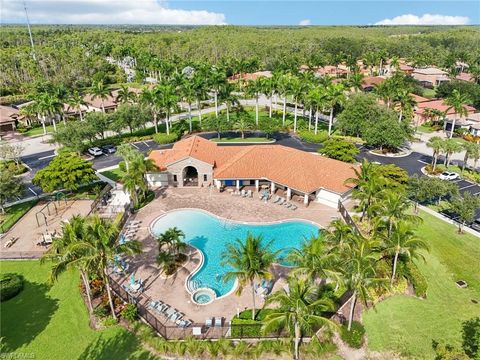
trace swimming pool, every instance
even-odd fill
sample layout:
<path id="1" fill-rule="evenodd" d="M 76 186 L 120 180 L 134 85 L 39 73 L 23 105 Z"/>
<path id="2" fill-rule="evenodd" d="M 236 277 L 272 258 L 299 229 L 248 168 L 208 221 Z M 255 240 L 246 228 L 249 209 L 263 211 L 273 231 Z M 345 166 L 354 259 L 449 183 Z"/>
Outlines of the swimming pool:
<path id="1" fill-rule="evenodd" d="M 252 224 L 236 222 L 220 218 L 200 210 L 183 209 L 169 212 L 155 220 L 150 228 L 154 235 L 159 235 L 169 228 L 176 227 L 182 230 L 185 234 L 185 241 L 200 250 L 203 254 L 204 260 L 202 266 L 189 280 L 197 287 L 207 287 L 213 289 L 219 298 L 233 290 L 234 281 L 224 282 L 221 277 L 231 269 L 226 266 L 222 266 L 222 255 L 228 243 L 237 239 L 245 239 L 248 233 L 255 235 L 262 235 L 264 242 L 274 240 L 270 248 L 274 251 L 280 250 L 280 258 L 284 256 L 293 248 L 299 248 L 304 240 L 318 234 L 319 227 L 311 223 L 295 220 L 266 224 Z"/>

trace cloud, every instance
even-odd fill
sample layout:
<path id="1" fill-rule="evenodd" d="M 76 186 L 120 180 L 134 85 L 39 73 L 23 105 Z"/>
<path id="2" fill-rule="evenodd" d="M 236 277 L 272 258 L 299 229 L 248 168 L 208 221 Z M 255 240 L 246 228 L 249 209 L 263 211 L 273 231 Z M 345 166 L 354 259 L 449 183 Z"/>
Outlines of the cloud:
<path id="1" fill-rule="evenodd" d="M 204 10 L 191 10 L 171 9 L 166 1 L 148 0 L 27 0 L 28 13 L 31 23 L 58 24 L 165 24 L 196 25 L 221 25 L 226 23 L 225 15 Z M 25 23 L 25 15 L 22 1 L 14 0 L 2 0 L 1 23 L 10 23 L 14 22 Z"/>
<path id="2" fill-rule="evenodd" d="M 469 23 L 470 19 L 464 16 L 453 16 L 434 14 L 425 14 L 421 16 L 410 14 L 400 15 L 391 19 L 384 19 L 374 24 L 377 25 L 465 25 Z"/>
<path id="3" fill-rule="evenodd" d="M 307 26 L 311 25 L 311 20 L 309 19 L 303 19 L 305 20 L 301 20 L 299 23 L 300 26 Z"/>

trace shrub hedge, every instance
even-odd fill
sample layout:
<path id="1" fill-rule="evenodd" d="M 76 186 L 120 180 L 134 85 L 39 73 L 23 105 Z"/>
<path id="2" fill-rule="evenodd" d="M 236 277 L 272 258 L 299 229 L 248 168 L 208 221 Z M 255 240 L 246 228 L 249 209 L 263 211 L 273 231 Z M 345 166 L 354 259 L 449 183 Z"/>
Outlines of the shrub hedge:
<path id="1" fill-rule="evenodd" d="M 343 325 L 341 328 L 340 334 L 343 341 L 351 347 L 356 348 L 361 348 L 363 344 L 364 340 L 365 329 L 363 325 L 357 321 L 353 321 L 350 332 L 348 329 L 348 323 Z"/>
<path id="2" fill-rule="evenodd" d="M 262 322 L 254 320 L 239 319 L 235 317 L 232 321 L 231 332 L 233 338 L 252 337 L 260 337 L 262 334 Z M 234 326 L 238 324 L 240 326 Z"/>
<path id="3" fill-rule="evenodd" d="M 24 279 L 22 275 L 14 273 L 6 273 L 1 275 L 0 276 L 0 301 L 2 302 L 10 299 L 14 297 L 22 291 L 24 286 Z"/>
<path id="4" fill-rule="evenodd" d="M 410 281 L 414 289 L 415 293 L 418 297 L 426 298 L 428 286 L 428 284 L 425 278 L 414 263 L 410 261 L 407 265 L 408 271 L 410 275 Z"/>
<path id="5" fill-rule="evenodd" d="M 311 143 L 318 143 L 316 144 L 322 143 L 328 139 L 328 133 L 325 131 L 319 131 L 316 135 L 312 132 L 306 131 L 300 131 L 298 134 L 301 140 Z"/>
<path id="6" fill-rule="evenodd" d="M 168 144 L 173 143 L 178 139 L 178 135 L 175 133 L 165 134 L 167 133 L 159 133 L 154 135 L 153 136 L 153 140 L 159 144 Z"/>

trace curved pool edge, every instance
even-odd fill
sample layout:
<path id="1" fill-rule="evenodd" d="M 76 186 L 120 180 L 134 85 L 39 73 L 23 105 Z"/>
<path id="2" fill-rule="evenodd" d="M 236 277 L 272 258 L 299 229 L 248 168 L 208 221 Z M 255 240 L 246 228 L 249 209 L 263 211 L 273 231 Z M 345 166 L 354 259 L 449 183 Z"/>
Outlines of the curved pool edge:
<path id="1" fill-rule="evenodd" d="M 155 223 L 163 217 L 171 213 L 188 210 L 201 212 L 227 222 L 246 225 L 259 225 L 257 226 L 279 224 L 289 222 L 302 222 L 316 226 L 320 229 L 324 229 L 324 226 L 310 220 L 298 218 L 291 218 L 280 220 L 265 222 L 250 222 L 234 220 L 217 215 L 207 210 L 196 208 L 178 208 L 167 211 L 164 211 L 163 213 L 152 220 L 149 225 L 150 236 L 155 237 L 152 230 Z M 193 293 L 188 286 L 188 281 L 197 273 L 202 269 L 205 260 L 203 252 L 198 248 L 188 242 L 188 245 L 196 250 L 200 255 L 201 260 L 194 270 L 192 270 L 186 278 L 184 284 L 185 289 L 191 297 Z M 216 296 L 213 302 L 225 298 L 235 292 L 238 286 L 238 278 L 236 278 L 231 290 L 225 294 L 220 296 Z M 283 266 L 285 265 L 277 264 Z"/>

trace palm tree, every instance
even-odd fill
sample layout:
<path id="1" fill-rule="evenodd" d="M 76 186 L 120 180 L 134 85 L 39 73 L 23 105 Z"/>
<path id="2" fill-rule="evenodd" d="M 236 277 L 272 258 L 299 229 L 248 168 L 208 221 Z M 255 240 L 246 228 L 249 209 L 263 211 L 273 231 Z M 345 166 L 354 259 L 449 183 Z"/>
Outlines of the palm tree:
<path id="1" fill-rule="evenodd" d="M 467 165 L 468 160 L 472 158 L 475 160 L 474 169 L 476 168 L 476 163 L 480 157 L 480 146 L 478 143 L 466 142 L 462 145 L 465 151 L 464 160 L 462 168 L 462 173 L 464 172 L 465 168 Z"/>
<path id="2" fill-rule="evenodd" d="M 261 236 L 255 236 L 249 233 L 245 240 L 236 239 L 235 242 L 227 244 L 226 250 L 223 255 L 224 260 L 221 265 L 226 265 L 233 269 L 224 275 L 224 282 L 231 280 L 237 279 L 239 284 L 236 293 L 240 296 L 245 286 L 250 285 L 252 293 L 252 301 L 253 305 L 252 320 L 255 320 L 255 281 L 262 279 L 272 279 L 272 274 L 268 271 L 276 259 L 278 252 L 270 251 L 272 240 L 264 245 Z"/>
<path id="3" fill-rule="evenodd" d="M 336 260 L 336 253 L 332 251 L 323 234 L 318 236 L 314 237 L 303 243 L 300 249 L 293 249 L 287 256 L 289 262 L 296 266 L 291 272 L 292 276 L 303 275 L 313 281 L 319 277 L 323 279 L 331 278 L 334 271 L 332 270 Z"/>
<path id="4" fill-rule="evenodd" d="M 192 132 L 192 114 L 191 110 L 192 108 L 192 104 L 197 98 L 195 89 L 194 84 L 190 79 L 186 79 L 181 82 L 180 90 L 181 96 L 188 106 L 189 126 L 189 132 Z"/>
<path id="5" fill-rule="evenodd" d="M 273 331 L 281 329 L 287 329 L 290 334 L 293 334 L 294 340 L 294 359 L 299 359 L 299 347 L 301 339 L 305 333 L 311 333 L 322 326 L 327 326 L 332 329 L 336 329 L 338 325 L 322 315 L 322 312 L 332 311 L 334 308 L 333 303 L 329 300 L 319 298 L 318 293 L 318 287 L 313 285 L 305 279 L 299 278 L 294 278 L 289 281 L 288 290 L 283 289 L 275 293 L 268 297 L 266 304 L 274 304 L 278 306 L 270 313 L 266 317 L 262 328 L 263 332 L 267 334 Z"/>
<path id="6" fill-rule="evenodd" d="M 90 313 L 93 311 L 91 296 L 91 291 L 89 279 L 89 274 L 96 271 L 92 258 L 94 255 L 91 248 L 88 243 L 88 235 L 86 231 L 86 224 L 87 218 L 75 214 L 68 222 L 63 224 L 60 237 L 55 238 L 51 246 L 41 259 L 42 262 L 51 261 L 55 264 L 51 267 L 50 276 L 50 282 L 54 282 L 58 279 L 59 275 L 69 269 L 74 268 L 79 270 L 86 291 L 88 308 Z"/>
<path id="7" fill-rule="evenodd" d="M 422 219 L 414 215 L 409 215 L 407 212 L 410 207 L 408 200 L 404 194 L 397 192 L 391 191 L 387 191 L 381 201 L 378 205 L 378 213 L 381 214 L 380 223 L 386 224 L 387 232 L 387 236 L 390 236 L 393 228 L 395 224 L 402 220 L 412 222 L 417 222 Z"/>
<path id="8" fill-rule="evenodd" d="M 246 91 L 247 96 L 253 96 L 255 99 L 255 122 L 257 127 L 258 127 L 259 119 L 259 97 L 262 90 L 262 79 L 261 77 L 255 80 L 248 81 Z"/>
<path id="9" fill-rule="evenodd" d="M 246 131 L 251 129 L 252 127 L 252 122 L 248 113 L 244 112 L 241 112 L 237 117 L 236 121 L 233 125 L 233 129 L 239 131 L 241 134 L 241 138 L 244 139 L 245 137 L 245 133 Z"/>
<path id="10" fill-rule="evenodd" d="M 293 96 L 294 104 L 294 133 L 296 133 L 297 129 L 297 114 L 298 102 L 305 90 L 305 85 L 298 77 L 292 76 L 290 80 L 289 87 L 290 94 Z"/>
<path id="11" fill-rule="evenodd" d="M 432 170 L 435 171 L 437 165 L 438 157 L 443 148 L 443 139 L 437 136 L 434 136 L 429 139 L 426 146 L 432 148 L 433 152 L 432 159 Z"/>
<path id="12" fill-rule="evenodd" d="M 350 178 L 345 181 L 345 184 L 350 184 L 355 187 L 351 195 L 356 199 L 361 200 L 359 205 L 362 210 L 360 221 L 364 221 L 363 220 L 373 202 L 381 195 L 380 191 L 381 191 L 382 180 L 378 177 L 375 164 L 369 162 L 365 159 L 363 159 L 360 171 L 356 168 L 354 169 L 355 177 Z"/>
<path id="13" fill-rule="evenodd" d="M 416 102 L 414 98 L 410 93 L 409 89 L 404 88 L 402 89 L 398 89 L 396 94 L 393 100 L 395 102 L 399 109 L 399 122 L 401 122 L 404 114 L 407 111 L 411 111 L 416 104 Z"/>
<path id="14" fill-rule="evenodd" d="M 315 87 L 310 91 L 309 96 L 309 100 L 315 107 L 315 120 L 314 133 L 317 134 L 318 132 L 318 124 L 320 111 L 326 104 L 326 95 L 324 89 L 320 87 Z"/>
<path id="15" fill-rule="evenodd" d="M 34 101 L 31 102 L 31 103 L 27 105 L 22 107 L 19 111 L 19 114 L 25 119 L 28 126 L 32 126 L 33 119 L 38 122 L 39 113 L 38 108 L 38 103 Z"/>
<path id="16" fill-rule="evenodd" d="M 359 297 L 366 305 L 370 296 L 370 288 L 381 285 L 383 279 L 377 279 L 375 265 L 378 259 L 378 255 L 374 250 L 377 244 L 373 241 L 365 238 L 359 233 L 354 233 L 351 238 L 352 241 L 345 247 L 342 257 L 344 260 L 340 267 L 342 274 L 343 280 L 348 290 L 352 291 L 350 310 L 348 320 L 348 331 L 350 331 L 356 304 Z"/>
<path id="17" fill-rule="evenodd" d="M 260 77 L 262 78 L 259 78 L 261 92 L 269 99 L 269 118 L 272 118 L 272 108 L 273 104 L 272 104 L 274 92 L 274 87 L 273 78 L 264 77 Z"/>
<path id="18" fill-rule="evenodd" d="M 290 91 L 291 75 L 287 74 L 285 74 L 281 76 L 280 77 L 277 85 L 279 94 L 282 94 L 283 104 L 282 123 L 283 127 L 285 125 L 286 113 L 286 98 Z"/>
<path id="19" fill-rule="evenodd" d="M 230 120 L 230 112 L 232 107 L 238 104 L 239 104 L 238 97 L 232 93 L 235 91 L 233 85 L 229 83 L 225 83 L 222 87 L 220 87 L 218 94 L 218 96 L 221 102 L 225 104 L 226 108 L 226 112 L 227 122 L 231 121 Z"/>
<path id="20" fill-rule="evenodd" d="M 50 118 L 53 124 L 55 133 L 57 131 L 55 119 L 56 115 L 60 112 L 63 107 L 63 105 L 57 98 L 52 95 L 48 93 L 41 93 L 37 99 L 37 108 L 38 112 L 42 115 L 42 122 L 44 133 L 46 135 L 46 131 L 45 124 L 46 118 Z"/>
<path id="21" fill-rule="evenodd" d="M 136 94 L 132 91 L 130 89 L 127 84 L 122 84 L 119 90 L 115 99 L 115 101 L 116 101 L 123 104 L 130 103 L 131 101 L 133 102 L 136 97 Z"/>
<path id="22" fill-rule="evenodd" d="M 221 88 L 226 84 L 226 75 L 224 71 L 217 68 L 213 68 L 209 75 L 209 83 L 214 92 L 215 114 L 217 118 L 218 116 L 218 97 L 220 89 Z"/>
<path id="23" fill-rule="evenodd" d="M 383 237 L 385 247 L 384 251 L 388 254 L 393 255 L 393 265 L 391 281 L 391 286 L 395 279 L 398 259 L 400 255 L 405 257 L 409 260 L 420 257 L 422 257 L 418 250 L 428 250 L 427 244 L 422 240 L 416 236 L 415 230 L 410 222 L 403 220 L 394 223 L 391 233 Z"/>
<path id="24" fill-rule="evenodd" d="M 118 240 L 119 230 L 118 224 L 95 215 L 89 219 L 86 231 L 88 235 L 88 245 L 91 249 L 92 257 L 91 262 L 99 269 L 101 276 L 105 283 L 109 300 L 112 316 L 116 319 L 115 309 L 111 292 L 109 277 L 107 269 L 109 264 L 112 263 L 117 255 L 131 255 L 141 253 L 141 243 L 135 239 L 121 244 Z"/>
<path id="25" fill-rule="evenodd" d="M 94 82 L 88 91 L 92 98 L 92 100 L 98 98 L 101 100 L 102 110 L 105 114 L 105 110 L 104 103 L 111 95 L 111 91 L 104 85 L 103 81 L 96 81 L 98 82 Z"/>
<path id="26" fill-rule="evenodd" d="M 453 139 L 449 138 L 450 139 L 445 139 L 442 143 L 442 150 L 444 151 L 445 155 L 445 166 L 448 168 L 450 164 L 451 158 L 451 156 L 455 153 L 459 152 L 462 150 L 462 146 L 460 143 Z"/>
<path id="27" fill-rule="evenodd" d="M 123 159 L 125 163 L 126 168 L 126 172 L 129 173 L 130 171 L 130 164 L 131 160 L 135 157 L 136 151 L 130 144 L 122 144 L 118 146 L 117 151 L 117 155 L 121 156 Z"/>
<path id="28" fill-rule="evenodd" d="M 78 114 L 79 114 L 80 121 L 83 121 L 83 117 L 82 106 L 86 105 L 86 104 L 82 96 L 75 90 L 68 99 L 68 105 L 74 109 L 76 109 Z"/>
<path id="29" fill-rule="evenodd" d="M 453 134 L 455 127 L 455 123 L 458 115 L 459 117 L 468 115 L 468 111 L 464 104 L 470 102 L 469 95 L 460 93 L 458 89 L 454 89 L 450 95 L 445 99 L 445 103 L 450 107 L 447 110 L 453 109 L 455 112 L 453 116 L 452 126 L 451 124 L 450 140 L 453 136 Z"/>
<path id="30" fill-rule="evenodd" d="M 140 94 L 140 103 L 146 107 L 150 112 L 153 116 L 153 120 L 155 131 L 155 133 L 158 133 L 158 115 L 161 110 L 159 98 L 159 94 L 155 90 L 151 90 L 145 87 Z"/>
<path id="31" fill-rule="evenodd" d="M 163 109 L 165 111 L 166 117 L 165 121 L 167 134 L 170 134 L 170 117 L 171 113 L 175 111 L 178 107 L 178 97 L 176 94 L 176 89 L 172 85 L 169 84 L 165 85 L 159 85 L 156 89 L 160 95 L 159 100 L 160 105 Z"/>
<path id="32" fill-rule="evenodd" d="M 345 100 L 344 89 L 344 85 L 339 83 L 340 84 L 332 84 L 326 87 L 325 92 L 326 102 L 330 110 L 329 122 L 328 131 L 328 135 L 331 136 L 331 132 L 333 123 L 334 108 L 338 105 L 342 105 Z"/>
<path id="33" fill-rule="evenodd" d="M 193 80 L 193 84 L 195 95 L 200 126 L 201 128 L 202 122 L 201 101 L 207 98 L 208 92 L 207 94 L 207 89 L 206 74 L 203 72 L 197 71 L 194 75 Z"/>
<path id="34" fill-rule="evenodd" d="M 356 73 L 351 74 L 347 82 L 347 86 L 349 86 L 354 92 L 358 92 L 363 89 L 362 88 L 364 77 L 365 76 L 361 73 L 356 72 Z"/>

